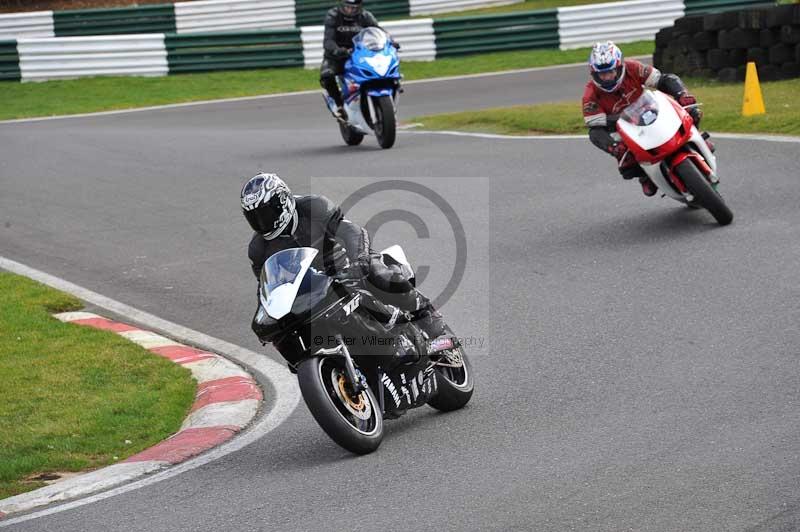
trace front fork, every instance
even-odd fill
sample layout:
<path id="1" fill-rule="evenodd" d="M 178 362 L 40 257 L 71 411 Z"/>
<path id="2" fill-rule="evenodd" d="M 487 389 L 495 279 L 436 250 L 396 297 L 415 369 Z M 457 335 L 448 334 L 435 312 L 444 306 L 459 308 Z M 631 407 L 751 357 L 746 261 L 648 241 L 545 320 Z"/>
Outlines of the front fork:
<path id="1" fill-rule="evenodd" d="M 358 395 L 363 391 L 367 389 L 367 384 L 366 379 L 362 372 L 356 370 L 354 363 L 348 349 L 343 340 L 341 334 L 337 334 L 335 338 L 337 346 L 333 348 L 322 348 L 317 350 L 316 354 L 329 356 L 334 355 L 339 355 L 343 357 L 345 362 L 345 369 L 350 383 L 353 388 L 354 395 Z"/>

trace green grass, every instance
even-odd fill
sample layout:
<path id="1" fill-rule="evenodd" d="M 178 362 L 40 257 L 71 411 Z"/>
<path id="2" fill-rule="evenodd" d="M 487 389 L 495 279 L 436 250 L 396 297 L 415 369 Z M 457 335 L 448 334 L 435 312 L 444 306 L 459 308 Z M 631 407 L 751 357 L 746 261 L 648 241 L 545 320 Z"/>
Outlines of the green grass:
<path id="1" fill-rule="evenodd" d="M 762 91 L 767 111 L 765 115 L 746 117 L 740 116 L 743 94 L 743 84 L 725 84 L 703 80 L 687 80 L 688 85 L 704 105 L 703 128 L 713 132 L 766 133 L 789 135 L 800 135 L 800 102 L 796 101 L 800 90 L 800 79 L 762 83 Z M 559 102 L 553 103 L 418 117 L 410 121 L 422 123 L 424 129 L 439 130 L 456 130 L 521 135 L 582 133 L 586 131 L 581 114 L 581 105 L 577 102 Z"/>
<path id="2" fill-rule="evenodd" d="M 102 77 L 52 81 L 37 83 L 0 82 L 0 119 L 6 119 L 71 114 L 213 99 L 319 89 L 318 71 L 299 68 L 292 68 L 175 75 L 155 78 L 135 77 Z M 589 48 L 565 51 L 546 49 L 505 52 L 444 59 L 433 62 L 404 62 L 401 68 L 406 80 L 572 63 L 585 60 Z M 625 44 L 625 52 L 629 55 L 649 54 L 653 51 L 653 42 Z"/>
<path id="3" fill-rule="evenodd" d="M 178 430 L 194 398 L 195 384 L 188 370 L 148 352 L 114 333 L 63 323 L 52 317 L 51 313 L 82 308 L 77 299 L 16 275 L 0 272 L 0 435 L 0 499 L 41 486 L 41 482 L 26 480 L 40 473 L 84 470 L 113 463 L 153 445 Z"/>

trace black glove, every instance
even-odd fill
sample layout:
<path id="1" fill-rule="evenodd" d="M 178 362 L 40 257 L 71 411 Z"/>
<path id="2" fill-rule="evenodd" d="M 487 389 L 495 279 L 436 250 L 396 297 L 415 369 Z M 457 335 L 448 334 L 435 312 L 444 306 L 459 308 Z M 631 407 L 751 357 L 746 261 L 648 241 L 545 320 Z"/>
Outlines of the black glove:
<path id="1" fill-rule="evenodd" d="M 337 58 L 340 59 L 344 59 L 349 57 L 350 55 L 350 50 L 346 48 L 341 47 L 338 47 L 333 51 L 332 55 Z"/>
<path id="2" fill-rule="evenodd" d="M 685 108 L 692 118 L 695 124 L 698 125 L 703 115 L 702 110 L 697 106 L 697 102 L 696 98 L 692 95 L 688 93 L 682 93 L 677 99 L 679 104 Z"/>
<path id="3" fill-rule="evenodd" d="M 401 46 L 400 43 L 396 42 L 397 41 L 392 41 L 392 45 L 396 50 L 400 50 Z"/>
<path id="4" fill-rule="evenodd" d="M 351 265 L 351 266 L 338 270 L 334 273 L 333 277 L 337 280 L 341 282 L 346 281 L 357 281 L 361 280 L 367 276 L 363 271 L 361 267 L 357 265 Z"/>

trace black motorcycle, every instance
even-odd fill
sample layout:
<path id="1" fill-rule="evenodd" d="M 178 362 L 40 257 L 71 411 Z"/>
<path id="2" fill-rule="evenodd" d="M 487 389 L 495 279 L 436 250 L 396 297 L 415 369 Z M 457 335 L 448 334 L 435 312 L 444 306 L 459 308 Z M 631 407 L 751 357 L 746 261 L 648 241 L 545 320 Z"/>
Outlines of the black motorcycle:
<path id="1" fill-rule="evenodd" d="M 473 378 L 470 364 L 460 343 L 448 328 L 448 334 L 430 340 L 413 321 L 398 319 L 398 310 L 387 320 L 378 319 L 369 303 L 375 300 L 371 292 L 359 287 L 358 282 L 329 275 L 319 261 L 318 250 L 313 248 L 292 248 L 274 254 L 267 260 L 261 273 L 258 310 L 251 325 L 263 343 L 271 342 L 288 362 L 290 370 L 296 373 L 304 400 L 317 422 L 336 443 L 353 453 L 366 454 L 378 449 L 383 437 L 383 420 L 399 417 L 408 410 L 425 404 L 442 411 L 456 410 L 466 405 L 473 394 Z M 393 246 L 381 253 L 383 263 L 390 269 L 403 275 L 413 286 L 414 274 L 400 246 Z"/>

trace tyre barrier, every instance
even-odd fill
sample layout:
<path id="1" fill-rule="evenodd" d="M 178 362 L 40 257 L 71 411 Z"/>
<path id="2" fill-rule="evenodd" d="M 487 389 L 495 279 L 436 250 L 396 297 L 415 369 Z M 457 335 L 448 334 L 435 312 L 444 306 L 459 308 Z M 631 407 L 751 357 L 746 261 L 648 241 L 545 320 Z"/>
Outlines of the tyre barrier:
<path id="1" fill-rule="evenodd" d="M 759 79 L 768 81 L 800 77 L 800 4 L 790 4 L 682 17 L 676 20 L 672 27 L 662 29 L 656 35 L 656 47 L 653 58 L 654 65 L 661 70 L 691 77 L 715 78 L 725 82 L 744 81 L 747 62 L 756 62 Z"/>

